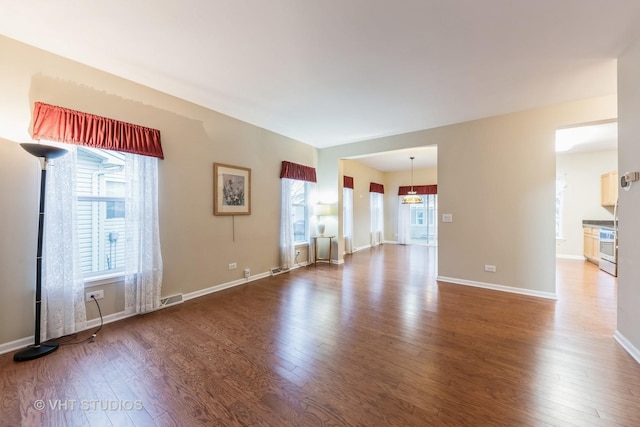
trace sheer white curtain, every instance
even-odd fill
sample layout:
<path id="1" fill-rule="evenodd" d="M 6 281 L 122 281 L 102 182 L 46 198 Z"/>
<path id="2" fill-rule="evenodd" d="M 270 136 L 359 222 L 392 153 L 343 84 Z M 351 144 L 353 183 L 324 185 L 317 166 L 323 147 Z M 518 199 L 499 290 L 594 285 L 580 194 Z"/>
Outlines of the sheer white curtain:
<path id="1" fill-rule="evenodd" d="M 398 196 L 398 244 L 408 244 L 410 239 L 410 204 L 402 204 L 402 196 Z"/>
<path id="2" fill-rule="evenodd" d="M 353 253 L 353 189 L 349 188 L 343 188 L 343 235 L 345 243 L 345 253 Z"/>
<path id="3" fill-rule="evenodd" d="M 42 278 L 42 303 L 41 340 L 55 338 L 85 329 L 86 325 L 86 311 L 84 297 L 84 285 L 80 263 L 77 232 L 76 195 L 76 147 L 68 144 L 69 153 L 50 162 L 47 171 L 43 243 Z"/>
<path id="4" fill-rule="evenodd" d="M 314 213 L 310 206 L 313 206 L 312 201 L 316 199 L 315 189 L 316 191 L 316 183 L 307 181 L 305 183 L 306 201 L 307 205 L 306 212 L 307 240 L 309 259 L 310 260 L 315 258 L 315 249 L 313 237 L 316 233 L 317 226 L 312 220 Z"/>
<path id="5" fill-rule="evenodd" d="M 295 260 L 294 245 L 293 220 L 292 201 L 292 194 L 291 187 L 293 180 L 286 178 L 281 178 L 281 215 L 280 238 L 280 267 L 286 269 L 291 268 L 294 264 Z"/>
<path id="6" fill-rule="evenodd" d="M 158 214 L 158 158 L 132 154 L 126 154 L 125 161 L 125 170 L 127 186 L 125 202 L 125 231 L 127 238 L 125 246 L 125 311 L 139 313 L 147 312 L 159 308 L 160 304 L 163 268 L 160 246 Z"/>
<path id="7" fill-rule="evenodd" d="M 371 237 L 371 246 L 376 246 L 382 243 L 384 222 L 383 211 L 383 200 L 384 196 L 382 193 L 370 192 Z"/>

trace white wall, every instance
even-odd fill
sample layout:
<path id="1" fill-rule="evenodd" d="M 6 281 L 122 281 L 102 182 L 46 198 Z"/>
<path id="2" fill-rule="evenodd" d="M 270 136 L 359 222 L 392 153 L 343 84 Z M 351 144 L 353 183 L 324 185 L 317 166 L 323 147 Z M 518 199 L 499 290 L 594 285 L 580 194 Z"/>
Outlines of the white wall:
<path id="1" fill-rule="evenodd" d="M 619 340 L 627 345 L 627 348 L 640 363 L 640 279 L 640 183 L 636 183 L 629 191 L 619 191 L 619 219 L 618 296 L 617 335 Z M 618 100 L 619 105 L 618 126 L 618 154 L 619 172 L 640 171 L 640 38 L 618 58 Z"/>
<path id="2" fill-rule="evenodd" d="M 557 256 L 582 257 L 583 253 L 583 237 L 582 220 L 613 220 L 613 208 L 601 207 L 600 192 L 600 178 L 603 174 L 617 169 L 617 150 L 604 151 L 569 153 L 559 153 L 556 162 L 556 174 L 565 176 L 566 187 L 564 192 L 563 227 L 563 239 L 556 241 L 556 252 Z"/>

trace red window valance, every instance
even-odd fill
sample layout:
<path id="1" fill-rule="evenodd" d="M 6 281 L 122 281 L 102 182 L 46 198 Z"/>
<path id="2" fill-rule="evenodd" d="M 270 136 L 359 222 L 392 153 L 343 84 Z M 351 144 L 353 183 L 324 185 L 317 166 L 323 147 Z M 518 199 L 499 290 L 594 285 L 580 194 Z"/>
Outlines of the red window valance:
<path id="1" fill-rule="evenodd" d="M 47 104 L 36 101 L 34 111 L 33 138 L 37 140 L 43 139 L 104 149 L 114 150 L 153 157 L 164 158 L 161 145 L 160 131 L 158 130 L 94 115 Z"/>
<path id="2" fill-rule="evenodd" d="M 384 188 L 383 184 L 380 184 L 371 182 L 370 185 L 370 190 L 368 191 L 373 192 L 380 193 L 384 194 Z"/>
<path id="3" fill-rule="evenodd" d="M 414 185 L 413 190 L 419 195 L 424 195 L 437 194 L 437 185 Z M 401 196 L 407 195 L 411 188 L 410 186 L 400 186 L 399 188 L 398 195 Z"/>
<path id="4" fill-rule="evenodd" d="M 307 166 L 286 161 L 282 161 L 282 164 L 280 178 L 284 178 L 300 180 L 317 183 L 317 181 L 315 168 Z"/>
<path id="5" fill-rule="evenodd" d="M 354 178 L 349 176 L 343 176 L 343 187 L 346 188 L 354 189 Z"/>

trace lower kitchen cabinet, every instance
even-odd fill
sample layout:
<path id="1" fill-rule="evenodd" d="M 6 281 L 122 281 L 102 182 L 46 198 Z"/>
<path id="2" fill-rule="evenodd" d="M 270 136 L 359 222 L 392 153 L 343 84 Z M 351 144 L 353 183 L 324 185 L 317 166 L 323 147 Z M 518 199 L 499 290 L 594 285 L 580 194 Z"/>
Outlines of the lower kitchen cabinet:
<path id="1" fill-rule="evenodd" d="M 599 231 L 599 227 L 583 226 L 584 238 L 584 257 L 589 261 L 595 264 L 599 264 L 600 254 L 600 246 Z"/>

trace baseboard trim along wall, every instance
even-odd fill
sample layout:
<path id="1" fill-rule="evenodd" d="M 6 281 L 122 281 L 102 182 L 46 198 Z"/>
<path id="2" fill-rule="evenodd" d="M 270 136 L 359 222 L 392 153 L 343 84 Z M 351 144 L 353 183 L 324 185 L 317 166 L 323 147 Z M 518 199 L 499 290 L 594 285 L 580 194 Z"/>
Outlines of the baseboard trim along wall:
<path id="1" fill-rule="evenodd" d="M 206 295 L 217 292 L 237 286 L 245 284 L 249 282 L 264 278 L 272 276 L 270 272 L 266 272 L 251 276 L 247 279 L 240 279 L 225 283 L 217 285 L 190 293 L 184 294 L 184 299 L 185 301 Z M 296 266 L 289 269 L 291 270 L 297 268 L 299 268 Z"/>
<path id="2" fill-rule="evenodd" d="M 633 345 L 623 334 L 616 330 L 613 337 L 636 361 L 636 362 L 640 364 L 640 350 Z"/>
<path id="3" fill-rule="evenodd" d="M 2 344 L 0 344 L 0 354 L 4 354 L 6 353 L 20 350 L 34 343 L 34 337 L 28 337 Z M 128 313 L 123 311 L 117 313 L 111 314 L 103 317 L 103 323 L 106 324 L 114 322 L 137 315 L 137 313 Z M 85 328 L 76 332 L 78 333 L 97 328 L 100 324 L 100 317 L 87 321 Z"/>
<path id="4" fill-rule="evenodd" d="M 188 300 L 244 284 L 267 277 L 271 276 L 271 272 L 266 272 L 251 276 L 247 279 L 240 279 L 218 285 L 183 295 L 182 301 Z M 34 337 L 30 336 L 6 343 L 0 344 L 0 354 L 16 351 L 25 348 L 34 343 Z M 124 311 L 112 314 L 103 317 L 104 324 L 110 323 L 138 315 L 138 313 L 128 313 Z M 77 332 L 81 332 L 98 327 L 100 324 L 100 317 L 86 321 L 86 328 Z M 294 266 L 290 269 L 300 268 L 309 264 L 305 263 Z M 176 304 L 167 304 L 158 308 L 158 310 L 169 307 Z"/>
<path id="5" fill-rule="evenodd" d="M 473 281 L 442 276 L 437 276 L 435 280 L 456 284 L 481 288 L 493 290 L 513 293 L 548 299 L 557 300 L 557 295 L 554 293 L 544 292 L 507 286 L 489 283 Z"/>
<path id="6" fill-rule="evenodd" d="M 245 284 L 249 282 L 257 280 L 268 277 L 272 275 L 270 271 L 251 276 L 247 279 L 240 279 L 225 283 L 217 285 L 204 289 L 182 295 L 184 301 L 206 295 L 237 286 Z M 288 271 L 307 266 L 312 263 L 304 262 L 306 263 L 299 263 L 291 267 Z"/>
<path id="7" fill-rule="evenodd" d="M 562 254 L 558 254 L 557 253 L 556 258 L 561 259 L 568 259 L 585 261 L 585 257 L 581 255 L 572 255 Z"/>

